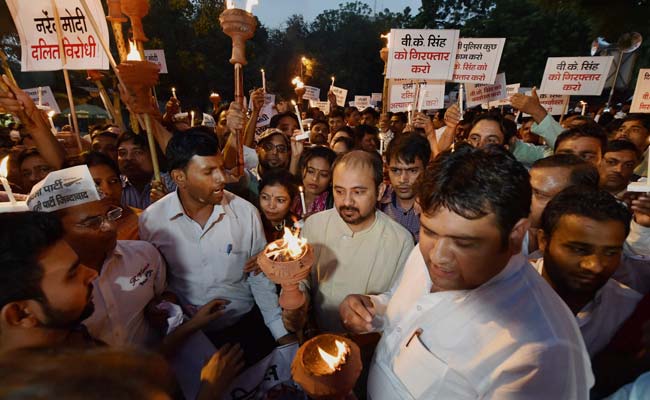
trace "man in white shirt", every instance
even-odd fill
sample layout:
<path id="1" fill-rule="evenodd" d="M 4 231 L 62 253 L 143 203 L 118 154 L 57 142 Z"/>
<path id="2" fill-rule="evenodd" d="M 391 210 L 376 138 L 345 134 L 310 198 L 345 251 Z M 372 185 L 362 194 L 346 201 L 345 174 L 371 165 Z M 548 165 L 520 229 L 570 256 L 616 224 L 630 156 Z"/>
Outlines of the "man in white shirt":
<path id="1" fill-rule="evenodd" d="M 376 208 L 377 201 L 381 199 L 385 188 L 382 172 L 382 162 L 377 153 L 358 150 L 347 154 L 335 162 L 333 169 L 333 188 L 335 208 L 314 214 L 306 220 L 302 234 L 314 247 L 315 260 L 312 269 L 311 279 L 313 304 L 318 328 L 325 331 L 339 331 L 343 329 L 338 312 L 339 305 L 346 295 L 354 293 L 377 294 L 388 291 L 398 276 L 413 246 L 413 237 L 404 227 Z"/>
<path id="2" fill-rule="evenodd" d="M 264 274 L 249 276 L 243 270 L 246 261 L 263 250 L 266 243 L 259 214 L 250 203 L 224 190 L 225 180 L 222 157 L 215 137 L 197 129 L 191 129 L 180 134 L 175 134 L 168 144 L 166 153 L 172 177 L 178 186 L 178 190 L 169 194 L 148 208 L 140 217 L 140 237 L 154 244 L 162 254 L 168 265 L 168 279 L 171 290 L 178 295 L 182 304 L 188 309 L 195 309 L 216 298 L 230 301 L 223 316 L 209 326 L 212 338 L 239 340 L 246 354 L 256 353 L 249 361 L 261 355 L 270 348 L 253 349 L 260 344 L 272 347 L 274 342 L 257 317 L 260 313 L 266 326 L 275 339 L 289 340 L 288 333 L 283 324 L 275 286 Z"/>
<path id="3" fill-rule="evenodd" d="M 621 264 L 624 243 L 632 216 L 631 212 L 613 196 L 606 192 L 582 187 L 571 187 L 559 193 L 549 202 L 542 215 L 541 228 L 538 232 L 538 241 L 544 258 L 534 263 L 536 269 L 564 301 L 575 315 L 589 353 L 592 357 L 608 343 L 620 326 L 634 310 L 642 295 L 611 278 Z"/>
<path id="4" fill-rule="evenodd" d="M 416 195 L 422 208 L 420 242 L 410 255 L 400 280 L 389 292 L 378 296 L 349 296 L 341 305 L 341 317 L 350 331 L 366 332 L 383 323 L 383 333 L 370 368 L 368 390 L 370 399 L 456 399 L 473 398 L 544 399 L 587 399 L 593 382 L 589 358 L 574 318 L 561 300 L 530 266 L 520 252 L 522 239 L 528 227 L 531 193 L 528 172 L 511 155 L 500 149 L 473 149 L 463 145 L 437 157 L 424 173 Z"/>

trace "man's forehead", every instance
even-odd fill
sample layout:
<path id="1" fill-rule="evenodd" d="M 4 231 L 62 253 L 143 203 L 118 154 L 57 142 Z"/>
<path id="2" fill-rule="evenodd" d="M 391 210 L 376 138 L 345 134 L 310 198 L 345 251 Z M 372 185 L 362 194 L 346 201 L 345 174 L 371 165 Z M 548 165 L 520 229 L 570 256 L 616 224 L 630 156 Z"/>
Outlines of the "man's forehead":
<path id="1" fill-rule="evenodd" d="M 223 161 L 222 157 L 220 153 L 216 153 L 215 155 L 206 156 L 194 155 L 189 161 L 188 166 L 195 166 L 199 168 L 212 167 L 218 167 L 222 165 Z"/>
<path id="2" fill-rule="evenodd" d="M 612 151 L 606 152 L 604 156 L 605 158 L 618 159 L 618 160 L 623 159 L 636 159 L 638 154 L 634 151 L 630 150 L 619 150 L 617 151 Z"/>
<path id="3" fill-rule="evenodd" d="M 135 144 L 133 140 L 127 140 L 125 141 L 124 141 L 119 144 L 119 148 L 143 148 L 143 146 L 138 144 Z"/>
<path id="4" fill-rule="evenodd" d="M 570 214 L 565 214 L 560 216 L 551 237 L 556 235 L 561 235 L 567 240 L 573 240 L 579 242 L 587 242 L 587 233 L 596 233 L 598 237 L 602 239 L 607 236 L 614 234 L 620 234 L 621 238 L 620 245 L 625 238 L 625 227 L 622 222 L 614 219 L 602 220 L 597 220 L 584 215 Z"/>

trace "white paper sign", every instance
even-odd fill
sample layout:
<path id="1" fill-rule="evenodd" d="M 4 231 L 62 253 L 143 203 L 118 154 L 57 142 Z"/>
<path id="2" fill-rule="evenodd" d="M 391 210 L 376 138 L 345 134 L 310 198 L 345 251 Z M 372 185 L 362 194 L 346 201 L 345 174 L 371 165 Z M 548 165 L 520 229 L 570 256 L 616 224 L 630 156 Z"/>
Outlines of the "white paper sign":
<path id="1" fill-rule="evenodd" d="M 334 93 L 336 97 L 336 101 L 338 106 L 345 107 L 348 90 L 334 86 L 331 86 L 330 90 Z"/>
<path id="2" fill-rule="evenodd" d="M 453 81 L 461 83 L 480 83 L 491 84 L 495 83 L 497 73 L 503 49 L 505 42 L 505 38 L 460 38 L 458 41 L 458 49 L 454 66 Z"/>
<path id="3" fill-rule="evenodd" d="M 444 93 L 445 85 L 443 81 L 423 80 L 408 80 L 394 79 L 389 82 L 389 96 L 390 101 L 387 109 L 391 112 L 406 112 L 410 104 L 416 110 L 415 98 L 418 82 L 420 85 L 420 91 L 423 101 L 422 110 L 440 109 L 444 107 Z"/>
<path id="4" fill-rule="evenodd" d="M 49 86 L 41 86 L 42 96 L 42 106 L 48 107 L 55 111 L 58 114 L 62 113 Z M 38 105 L 38 88 L 29 88 L 27 89 L 23 89 L 31 98 L 34 102 L 34 103 Z"/>
<path id="5" fill-rule="evenodd" d="M 19 34 L 21 45 L 21 71 L 51 71 L 63 69 L 56 30 L 56 23 L 51 0 L 7 0 L 7 4 Z M 107 70 L 109 66 L 108 59 L 101 46 L 99 36 L 94 30 L 79 0 L 56 0 L 57 7 L 63 32 L 63 46 L 66 59 L 65 69 L 74 70 Z M 103 9 L 99 0 L 87 0 L 88 7 L 99 27 L 101 36 L 109 43 L 108 29 Z"/>
<path id="6" fill-rule="evenodd" d="M 33 187 L 28 198 L 27 203 L 30 210 L 40 212 L 51 212 L 94 201 L 101 200 L 95 185 L 94 181 L 86 164 L 51 172 L 42 180 Z"/>
<path id="7" fill-rule="evenodd" d="M 371 106 L 371 101 L 370 103 L 371 97 L 369 96 L 355 96 L 355 106 L 361 111 Z"/>
<path id="8" fill-rule="evenodd" d="M 302 98 L 306 100 L 310 100 L 319 101 L 320 99 L 320 88 L 315 87 L 311 86 L 304 86 L 305 89 L 305 93 Z"/>
<path id="9" fill-rule="evenodd" d="M 505 99 L 499 100 L 493 105 L 497 106 L 503 106 L 510 105 L 510 97 L 517 93 L 519 93 L 518 92 L 520 88 L 520 83 L 515 83 L 517 84 L 508 84 L 506 87 L 506 95 L 507 97 Z M 494 104 L 489 104 L 492 105 Z"/>
<path id="10" fill-rule="evenodd" d="M 167 74 L 168 72 L 166 62 L 165 54 L 163 49 L 158 49 L 154 50 L 144 50 L 144 54 L 147 61 L 151 62 L 159 66 L 160 70 L 158 71 L 162 74 Z"/>
<path id="11" fill-rule="evenodd" d="M 257 139 L 262 132 L 267 129 L 270 123 L 271 118 L 278 113 L 275 108 L 274 109 L 276 94 L 265 93 L 265 101 L 257 119 L 256 126 L 255 135 L 255 139 L 257 142 Z M 249 109 L 252 109 L 252 104 L 253 103 L 249 104 Z"/>
<path id="12" fill-rule="evenodd" d="M 315 101 L 309 100 L 310 107 L 317 108 L 325 114 L 329 114 L 330 110 L 330 103 L 327 101 Z"/>
<path id="13" fill-rule="evenodd" d="M 542 82 L 538 93 L 551 94 L 594 96 L 600 96 L 607 78 L 608 73 L 612 63 L 613 57 L 552 57 L 548 58 Z"/>
<path id="14" fill-rule="evenodd" d="M 389 51 L 386 78 L 446 80 L 452 80 L 454 63 L 457 49 L 457 42 L 459 34 L 459 30 L 442 30 L 392 29 L 389 35 Z"/>
<path id="15" fill-rule="evenodd" d="M 630 110 L 631 113 L 650 113 L 650 69 L 640 69 L 632 103 Z"/>
<path id="16" fill-rule="evenodd" d="M 466 103 L 468 108 L 482 104 L 506 98 L 507 94 L 506 89 L 506 82 L 505 73 L 501 73 L 497 75 L 495 83 L 490 85 L 476 84 L 466 84 L 465 89 L 467 101 Z"/>
<path id="17" fill-rule="evenodd" d="M 545 108 L 550 115 L 561 115 L 563 112 L 566 104 L 568 104 L 570 96 L 566 95 L 557 95 L 539 94 L 538 92 L 538 97 L 541 105 Z M 531 96 L 533 91 L 526 91 L 524 94 L 527 96 Z M 526 117 L 530 115 L 524 113 L 523 116 Z"/>
<path id="18" fill-rule="evenodd" d="M 377 105 L 377 103 L 382 101 L 383 95 L 382 93 L 372 93 L 371 96 L 371 104 L 376 105 Z"/>

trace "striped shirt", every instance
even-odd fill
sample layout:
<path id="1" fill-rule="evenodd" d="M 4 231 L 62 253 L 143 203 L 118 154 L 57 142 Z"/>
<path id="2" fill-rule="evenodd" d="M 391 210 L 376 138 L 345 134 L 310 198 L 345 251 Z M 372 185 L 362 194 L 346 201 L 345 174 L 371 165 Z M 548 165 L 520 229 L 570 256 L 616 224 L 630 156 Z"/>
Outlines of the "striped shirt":
<path id="1" fill-rule="evenodd" d="M 143 210 L 147 208 L 151 203 L 150 194 L 152 186 L 150 182 L 146 184 L 141 192 L 129 182 L 127 176 L 121 175 L 122 184 L 123 188 L 121 201 L 122 205 L 137 208 Z M 161 179 L 168 193 L 176 190 L 176 185 L 169 173 L 161 173 Z"/>
<path id="2" fill-rule="evenodd" d="M 397 200 L 396 193 L 389 187 L 387 195 L 384 196 L 380 205 L 380 209 L 386 214 L 405 228 L 413 235 L 416 244 L 419 240 L 420 220 L 419 213 L 417 213 L 414 206 L 407 210 L 404 209 L 399 206 Z"/>

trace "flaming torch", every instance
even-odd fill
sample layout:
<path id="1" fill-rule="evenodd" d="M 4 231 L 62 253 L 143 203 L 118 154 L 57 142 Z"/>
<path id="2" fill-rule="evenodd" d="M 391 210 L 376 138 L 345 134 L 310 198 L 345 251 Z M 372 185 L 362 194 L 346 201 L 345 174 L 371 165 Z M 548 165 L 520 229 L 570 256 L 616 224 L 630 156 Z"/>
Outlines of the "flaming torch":
<path id="1" fill-rule="evenodd" d="M 243 110 L 245 107 L 243 89 L 243 74 L 242 69 L 247 63 L 245 55 L 245 49 L 246 41 L 252 38 L 255 32 L 257 24 L 256 20 L 249 10 L 256 1 L 249 1 L 246 6 L 247 10 L 232 8 L 230 2 L 227 3 L 228 8 L 222 12 L 219 18 L 220 23 L 225 34 L 229 36 L 232 40 L 232 53 L 230 63 L 234 65 L 235 95 L 235 101 L 239 103 Z M 234 139 L 236 141 L 237 157 L 236 163 L 239 176 L 243 175 L 244 171 L 243 146 L 244 141 L 243 132 L 235 132 Z M 225 162 L 230 164 L 229 154 L 224 154 Z"/>
<path id="2" fill-rule="evenodd" d="M 306 299 L 305 295 L 299 289 L 299 282 L 304 279 L 309 275 L 314 258 L 313 250 L 306 240 L 293 235 L 290 229 L 285 227 L 283 238 L 270 243 L 263 252 L 258 255 L 258 264 L 267 277 L 273 282 L 282 286 L 282 291 L 279 299 L 279 303 L 282 308 L 289 310 L 294 310 L 299 308 L 305 303 Z"/>
<path id="3" fill-rule="evenodd" d="M 349 339 L 340 336 L 329 334 L 323 334 L 309 340 L 300 347 L 292 363 L 292 379 L 300 385 L 310 398 L 319 399 L 344 399 L 352 390 L 362 370 L 362 366 L 359 347 Z"/>

